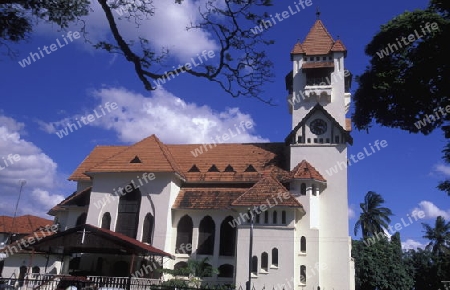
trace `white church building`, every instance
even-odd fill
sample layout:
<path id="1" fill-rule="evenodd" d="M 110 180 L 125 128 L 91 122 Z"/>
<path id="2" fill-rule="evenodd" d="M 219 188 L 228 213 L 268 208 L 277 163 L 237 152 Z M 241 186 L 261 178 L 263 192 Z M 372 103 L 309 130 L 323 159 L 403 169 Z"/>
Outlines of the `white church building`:
<path id="1" fill-rule="evenodd" d="M 338 163 L 347 164 L 347 146 L 353 142 L 350 133 L 350 122 L 346 117 L 350 101 L 350 76 L 344 67 L 346 48 L 340 40 L 335 41 L 321 22 L 317 19 L 303 42 L 295 44 L 291 52 L 293 70 L 285 77 L 292 122 L 291 130 L 283 142 L 236 144 L 163 144 L 155 134 L 129 146 L 96 146 L 68 179 L 77 182 L 77 192 L 50 210 L 63 231 L 84 223 L 119 233 L 173 255 L 164 264 L 164 268 L 183 267 L 189 259 L 201 260 L 207 256 L 210 266 L 218 269 L 219 273 L 204 279 L 212 283 L 234 284 L 244 288 L 250 276 L 252 289 L 321 289 L 354 290 L 354 264 L 351 257 L 351 240 L 348 227 L 348 191 L 346 167 L 330 176 L 324 173 Z M 68 266 L 87 271 L 95 269 L 97 275 L 121 275 L 118 266 L 125 272 L 129 269 L 139 269 L 141 261 L 125 256 L 103 254 L 101 260 L 81 255 L 78 262 Z M 192 154 L 199 146 L 206 150 L 201 154 Z"/>

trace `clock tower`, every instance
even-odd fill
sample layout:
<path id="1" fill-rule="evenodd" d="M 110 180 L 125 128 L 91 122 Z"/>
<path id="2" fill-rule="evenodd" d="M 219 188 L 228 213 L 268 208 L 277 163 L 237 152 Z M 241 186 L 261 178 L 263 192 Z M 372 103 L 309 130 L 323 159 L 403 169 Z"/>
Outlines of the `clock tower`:
<path id="1" fill-rule="evenodd" d="M 344 62 L 347 52 L 342 40 L 334 40 L 320 19 L 317 19 L 303 41 L 295 44 L 291 52 L 291 59 L 294 69 L 286 76 L 289 110 L 292 115 L 292 129 L 285 141 L 290 148 L 290 168 L 293 178 L 290 185 L 290 190 L 304 207 L 307 214 L 298 221 L 297 238 L 301 247 L 296 264 L 299 274 L 299 286 L 311 289 L 354 289 L 354 265 L 351 255 L 351 240 L 349 236 L 348 217 L 347 154 L 347 146 L 352 144 L 353 140 L 350 134 L 350 120 L 346 118 L 350 103 L 351 73 L 345 69 Z"/>

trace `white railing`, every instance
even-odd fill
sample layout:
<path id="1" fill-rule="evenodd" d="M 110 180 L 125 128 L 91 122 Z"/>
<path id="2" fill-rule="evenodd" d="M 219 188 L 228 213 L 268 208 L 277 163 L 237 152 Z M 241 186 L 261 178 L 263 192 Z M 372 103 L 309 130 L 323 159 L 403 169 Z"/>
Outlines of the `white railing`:
<path id="1" fill-rule="evenodd" d="M 157 279 L 141 278 L 116 277 L 98 276 L 87 276 L 88 279 L 96 284 L 99 288 L 104 290 L 115 289 L 127 289 L 129 282 L 130 286 L 130 290 L 145 289 L 152 285 L 157 285 L 161 284 L 161 280 Z"/>

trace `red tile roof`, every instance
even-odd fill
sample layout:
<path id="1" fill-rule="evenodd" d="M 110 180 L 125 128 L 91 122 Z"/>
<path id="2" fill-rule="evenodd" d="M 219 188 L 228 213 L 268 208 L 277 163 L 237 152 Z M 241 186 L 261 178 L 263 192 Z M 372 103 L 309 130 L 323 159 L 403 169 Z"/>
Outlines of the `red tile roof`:
<path id="1" fill-rule="evenodd" d="M 314 24 L 307 35 L 303 43 L 296 43 L 290 55 L 296 54 L 317 55 L 325 55 L 331 52 L 346 52 L 346 49 L 341 40 L 334 41 L 330 33 L 329 33 L 320 19 L 318 19 Z"/>
<path id="2" fill-rule="evenodd" d="M 152 255 L 168 257 L 172 257 L 172 255 L 154 247 L 131 238 L 122 234 L 105 229 L 99 228 L 89 224 L 84 224 L 50 236 L 43 239 L 26 248 L 29 249 L 34 249 L 39 252 L 52 253 L 62 246 L 64 254 L 79 253 L 118 253 L 129 254 Z"/>
<path id="3" fill-rule="evenodd" d="M 0 216 L 0 233 L 8 233 L 12 232 L 18 234 L 31 234 L 39 228 L 44 227 L 48 225 L 52 225 L 54 221 L 31 215 L 25 215 L 23 216 L 17 216 L 14 221 L 14 228 L 12 228 L 13 224 L 13 217 L 7 216 Z"/>
<path id="4" fill-rule="evenodd" d="M 326 179 L 309 163 L 305 160 L 303 160 L 291 171 L 292 177 L 292 178 L 299 179 L 311 179 L 323 182 L 326 182 Z"/>
<path id="5" fill-rule="evenodd" d="M 277 206 L 302 207 L 295 197 L 291 195 L 287 189 L 277 180 L 272 176 L 270 174 L 266 174 L 253 186 L 231 203 L 232 206 L 257 206 L 263 204 L 267 204 L 269 200 L 271 204 L 277 203 Z M 289 197 L 285 199 L 285 193 Z"/>
<path id="6" fill-rule="evenodd" d="M 129 146 L 96 146 L 91 152 L 76 169 L 67 180 L 78 181 L 89 181 L 92 179 L 85 174 L 86 170 L 103 161 L 123 150 Z"/>
<path id="7" fill-rule="evenodd" d="M 74 205 L 79 206 L 83 206 L 88 205 L 90 201 L 90 197 L 92 186 L 90 186 L 78 192 L 75 192 L 66 198 L 58 204 L 51 209 L 48 213 L 48 214 L 52 215 L 57 214 L 54 212 L 62 210 L 65 206 Z"/>
<path id="8" fill-rule="evenodd" d="M 189 209 L 224 209 L 229 208 L 232 202 L 246 191 L 249 189 L 247 188 L 217 187 L 208 188 L 185 188 L 180 191 L 173 205 L 173 208 L 178 209 L 188 208 Z"/>
<path id="9" fill-rule="evenodd" d="M 152 135 L 132 145 L 127 147 L 119 152 L 94 166 L 86 170 L 89 176 L 89 173 L 104 172 L 175 172 L 181 174 L 178 166 L 167 147 L 154 135 Z M 138 158 L 140 162 L 135 162 Z"/>

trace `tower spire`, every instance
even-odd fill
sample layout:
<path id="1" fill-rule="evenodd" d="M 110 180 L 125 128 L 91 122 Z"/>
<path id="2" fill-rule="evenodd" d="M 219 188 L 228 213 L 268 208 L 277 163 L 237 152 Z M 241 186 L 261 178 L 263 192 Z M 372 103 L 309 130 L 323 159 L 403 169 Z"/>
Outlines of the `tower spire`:
<path id="1" fill-rule="evenodd" d="M 316 10 L 316 15 L 317 19 L 320 19 L 320 15 L 321 13 L 319 9 L 319 7 L 317 7 Z"/>

